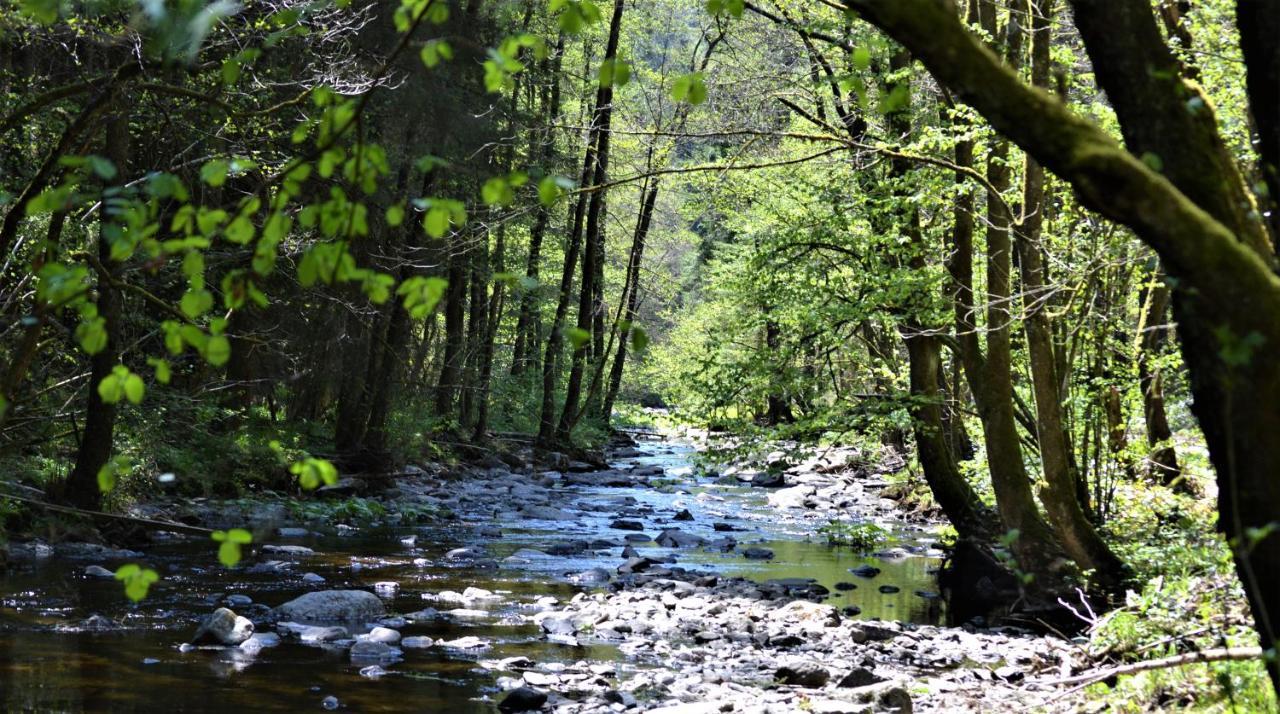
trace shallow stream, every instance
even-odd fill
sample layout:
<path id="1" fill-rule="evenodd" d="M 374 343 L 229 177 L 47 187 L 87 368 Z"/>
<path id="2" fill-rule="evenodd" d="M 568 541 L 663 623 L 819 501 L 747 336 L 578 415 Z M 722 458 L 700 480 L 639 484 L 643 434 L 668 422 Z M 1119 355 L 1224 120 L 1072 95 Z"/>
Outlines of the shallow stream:
<path id="1" fill-rule="evenodd" d="M 492 712 L 498 692 L 495 673 L 477 660 L 523 656 L 540 663 L 589 661 L 613 666 L 620 677 L 646 663 L 623 657 L 614 645 L 601 642 L 569 646 L 546 641 L 539 627 L 526 619 L 533 601 L 547 595 L 566 600 L 590 586 L 578 584 L 572 576 L 598 567 L 615 574 L 625 532 L 609 527 L 619 517 L 643 522 L 648 536 L 673 527 L 714 540 L 730 534 L 741 543 L 732 554 L 712 548 L 662 548 L 652 542 L 633 544 L 642 555 L 658 559 L 676 556 L 679 566 L 763 580 L 810 577 L 831 591 L 828 604 L 861 608 L 860 618 L 935 623 L 942 617 L 932 572 L 939 564 L 930 531 L 894 529 L 894 551 L 919 553 L 900 557 L 874 557 L 827 545 L 810 521 L 789 517 L 768 505 L 768 489 L 716 484 L 693 476 L 691 446 L 672 440 L 641 442 L 642 455 L 620 463 L 663 467 L 664 487 L 567 487 L 560 507 L 575 513 L 571 520 L 543 521 L 461 510 L 448 526 L 368 527 L 346 536 L 323 532 L 282 542 L 310 547 L 315 552 L 275 571 L 253 572 L 252 564 L 267 559 L 263 553 L 233 571 L 218 567 L 209 544 L 179 541 L 150 548 L 144 560 L 164 577 L 140 605 L 129 604 L 116 581 L 84 577 L 84 567 L 91 562 L 113 569 L 121 563 L 57 559 L 17 569 L 0 578 L 0 709 L 7 711 L 272 711 L 321 710 L 325 697 L 336 697 L 342 710 Z M 455 607 L 424 599 L 422 594 L 477 586 L 503 595 L 480 615 L 406 626 L 402 634 L 447 639 L 473 635 L 493 644 L 479 653 L 441 649 L 409 650 L 379 678 L 365 677 L 342 649 L 305 646 L 287 640 L 251 656 L 235 648 L 180 650 L 200 619 L 230 595 L 240 594 L 269 607 L 317 589 L 376 588 L 392 614 Z M 540 549 L 570 539 L 611 541 L 618 545 L 577 555 L 507 558 L 520 549 Z M 480 550 L 498 568 L 452 563 L 444 554 L 460 546 Z M 80 623 L 95 613 L 111 619 L 121 627 L 100 632 L 80 630 Z M 749 545 L 772 549 L 773 560 L 748 560 L 739 554 Z M 868 563 L 883 571 L 874 581 L 854 577 L 849 570 Z M 686 508 L 694 520 L 673 522 L 671 516 Z M 324 577 L 323 585 L 303 582 L 304 572 Z M 712 528 L 718 522 L 740 530 L 726 533 Z M 898 593 L 880 593 L 885 583 L 899 587 Z M 836 584 L 851 582 L 857 589 L 839 590 Z"/>

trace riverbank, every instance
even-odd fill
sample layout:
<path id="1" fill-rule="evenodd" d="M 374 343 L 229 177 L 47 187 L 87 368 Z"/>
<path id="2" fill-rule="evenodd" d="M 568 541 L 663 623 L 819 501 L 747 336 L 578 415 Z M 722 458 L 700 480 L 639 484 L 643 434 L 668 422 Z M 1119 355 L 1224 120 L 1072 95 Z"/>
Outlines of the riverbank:
<path id="1" fill-rule="evenodd" d="M 395 479 L 348 479 L 313 501 L 159 502 L 137 506 L 136 515 L 214 528 L 255 525 L 257 537 L 236 569 L 218 567 L 211 542 L 172 533 L 134 551 L 33 543 L 11 549 L 19 566 L 5 576 L 6 606 L 0 614 L 0 647 L 46 667 L 6 667 L 8 708 L 93 708 L 90 702 L 140 710 L 158 709 L 127 682 L 181 681 L 180 708 L 205 711 L 235 704 L 263 709 L 297 708 L 299 702 L 364 711 L 398 711 L 405 701 L 463 711 L 488 711 L 511 696 L 562 711 L 863 711 L 1022 708 L 1045 702 L 1054 690 L 1028 687 L 1029 681 L 1070 672 L 1082 663 L 1077 645 L 1017 631 L 945 627 L 933 575 L 942 560 L 936 544 L 943 525 L 901 505 L 894 462 L 840 448 L 704 475 L 690 461 L 698 444 L 677 436 L 613 446 L 607 470 L 558 458 L 560 470 L 528 466 L 517 450 L 479 465 L 422 464 Z M 353 590 L 374 594 L 381 610 L 336 611 L 298 623 L 286 603 L 313 593 Z M 252 622 L 256 633 L 235 646 L 183 646 L 218 606 Z M 142 562 L 163 575 L 140 605 L 128 606 L 110 572 L 125 562 Z M 870 539 L 860 548 L 830 546 L 820 530 L 836 519 Z M 90 701 L 49 700 L 51 690 L 83 693 L 87 684 L 95 693 Z"/>

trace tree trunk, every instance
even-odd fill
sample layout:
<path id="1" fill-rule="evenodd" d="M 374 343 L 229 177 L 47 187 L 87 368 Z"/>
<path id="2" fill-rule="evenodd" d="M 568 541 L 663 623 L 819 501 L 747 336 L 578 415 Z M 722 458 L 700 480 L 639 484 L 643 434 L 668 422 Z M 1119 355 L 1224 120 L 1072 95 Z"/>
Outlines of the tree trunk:
<path id="1" fill-rule="evenodd" d="M 938 81 L 974 107 L 998 130 L 1072 184 L 1084 205 L 1128 226 L 1159 254 L 1170 277 L 1177 280 L 1173 304 L 1184 356 L 1190 372 L 1194 411 L 1202 427 L 1219 481 L 1219 526 L 1229 540 L 1263 648 L 1276 645 L 1280 611 L 1280 579 L 1268 575 L 1280 571 L 1280 537 L 1272 526 L 1280 509 L 1280 480 L 1274 479 L 1274 464 L 1280 460 L 1280 443 L 1273 437 L 1280 429 L 1280 365 L 1258 349 L 1280 343 L 1280 281 L 1272 267 L 1272 255 L 1246 236 L 1259 234 L 1256 226 L 1233 224 L 1240 206 L 1224 206 L 1223 194 L 1234 193 L 1230 183 L 1205 179 L 1213 165 L 1194 166 L 1201 173 L 1185 178 L 1170 170 L 1170 157 L 1164 156 L 1164 177 L 1118 147 L 1099 127 L 1073 114 L 1055 98 L 1027 86 L 992 56 L 944 6 L 931 0 L 849 0 L 852 7 L 908 47 L 927 65 Z M 1207 153 L 1201 144 L 1217 144 L 1198 124 L 1193 132 L 1169 137 L 1190 154 Z M 1116 25 L 1116 48 L 1141 38 Z M 1273 685 L 1280 685 L 1280 661 L 1268 660 Z M 1156 80 L 1150 66 L 1142 65 L 1131 77 Z M 1218 191 L 1201 202 L 1192 194 L 1216 186 Z M 1093 60 L 1096 71 L 1110 56 L 1101 51 Z M 1123 122 L 1145 122 L 1143 118 L 1117 112 Z M 1127 99 L 1108 89 L 1113 102 Z M 1126 134 L 1145 127 L 1127 126 Z"/>
<path id="2" fill-rule="evenodd" d="M 606 420 L 610 419 L 613 408 L 623 377 L 630 333 L 636 319 L 639 300 L 639 282 L 644 250 L 659 190 L 659 181 L 654 178 L 645 191 L 636 225 L 628 265 L 625 295 L 626 304 L 622 319 L 624 324 L 619 333 L 618 348 L 610 370 L 609 379 L 602 410 L 603 416 Z"/>
<path id="3" fill-rule="evenodd" d="M 107 346 L 91 358 L 91 373 L 88 385 L 88 398 L 84 429 L 74 465 L 66 484 L 65 500 L 80 508 L 96 511 L 101 508 L 103 495 L 98 483 L 98 472 L 107 464 L 113 450 L 117 404 L 103 402 L 97 386 L 111 374 L 121 357 L 121 341 L 122 295 L 112 283 L 120 269 L 110 258 L 111 249 L 107 228 L 115 219 L 111 205 L 104 201 L 99 215 L 98 260 L 109 273 L 98 275 L 96 303 L 99 315 L 105 322 Z M 117 169 L 116 176 L 110 186 L 104 188 L 104 195 L 125 181 L 131 149 L 128 111 L 117 107 L 106 123 L 104 153 Z"/>
<path id="4" fill-rule="evenodd" d="M 467 267 L 468 253 L 463 245 L 458 245 L 462 240 L 456 240 L 449 250 L 447 277 L 448 284 L 445 296 L 445 342 L 441 368 L 436 393 L 435 410 L 437 417 L 447 422 L 456 416 L 455 407 L 464 356 L 465 321 L 467 294 Z M 461 233 L 454 233 L 459 238 Z"/>
<path id="5" fill-rule="evenodd" d="M 1050 288 L 1045 281 L 1041 243 L 1045 203 L 1045 171 L 1034 158 L 1027 157 L 1024 170 L 1023 219 L 1017 240 L 1025 313 L 1024 323 L 1036 410 L 1037 437 L 1046 485 L 1040 492 L 1040 499 L 1066 553 L 1085 571 L 1092 570 L 1097 583 L 1107 590 L 1117 590 L 1128 577 L 1128 569 L 1097 533 L 1076 496 L 1077 477 L 1062 407 L 1063 399 L 1053 343 L 1053 332 L 1046 307 Z M 1031 79 L 1034 86 L 1047 87 L 1049 78 L 1051 21 L 1054 0 L 1031 0 Z"/>
<path id="6" fill-rule="evenodd" d="M 1142 318 L 1139 323 L 1138 355 L 1137 360 L 1149 451 L 1147 462 L 1147 474 L 1158 483 L 1171 486 L 1184 483 L 1172 439 L 1173 435 L 1165 409 L 1162 371 L 1158 364 L 1153 364 L 1158 358 L 1165 341 L 1166 321 L 1172 291 L 1160 276 L 1151 275 L 1141 289 L 1139 302 L 1142 306 Z"/>
<path id="7" fill-rule="evenodd" d="M 580 398 L 588 351 L 602 335 L 595 335 L 597 298 L 602 276 L 604 230 L 603 226 L 605 190 L 601 188 L 591 192 L 587 211 L 577 329 L 588 334 L 589 339 L 575 347 L 557 434 L 558 440 L 569 441 Z M 599 86 L 596 98 L 596 108 L 592 126 L 596 133 L 596 148 L 592 173 L 592 185 L 601 186 L 607 181 L 611 130 L 613 89 L 611 83 Z M 625 0 L 615 0 L 603 62 L 616 60 Z M 600 358 L 601 347 L 595 357 Z"/>

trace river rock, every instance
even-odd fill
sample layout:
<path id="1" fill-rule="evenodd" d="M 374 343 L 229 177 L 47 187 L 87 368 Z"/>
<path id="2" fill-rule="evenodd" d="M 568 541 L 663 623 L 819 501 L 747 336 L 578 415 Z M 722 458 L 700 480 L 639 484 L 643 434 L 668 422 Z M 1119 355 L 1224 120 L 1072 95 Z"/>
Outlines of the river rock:
<path id="1" fill-rule="evenodd" d="M 805 662 L 781 666 L 775 673 L 775 677 L 783 684 L 811 688 L 819 688 L 825 685 L 830 677 L 830 673 L 823 667 L 814 663 Z"/>
<path id="2" fill-rule="evenodd" d="M 682 509 L 673 516 L 672 520 L 677 521 L 693 521 L 695 516 L 687 509 Z"/>
<path id="3" fill-rule="evenodd" d="M 694 547 L 699 546 L 705 543 L 705 539 L 694 534 L 687 533 L 678 529 L 665 529 L 654 540 L 659 546 L 668 547 Z"/>
<path id="4" fill-rule="evenodd" d="M 645 557 L 634 557 L 629 559 L 617 569 L 620 574 L 629 574 L 642 572 L 648 569 L 657 562 Z"/>
<path id="5" fill-rule="evenodd" d="M 520 514 L 526 518 L 531 519 L 560 521 L 571 520 L 575 517 L 570 513 L 556 507 L 533 505 L 526 505 L 520 509 Z"/>
<path id="6" fill-rule="evenodd" d="M 394 661 L 400 657 L 402 653 L 399 649 L 385 643 L 368 640 L 360 640 L 353 644 L 349 653 L 352 661 Z"/>
<path id="7" fill-rule="evenodd" d="M 901 588 L 894 585 L 887 584 L 879 586 L 878 591 L 883 594 L 892 594 L 900 592 Z"/>
<path id="8" fill-rule="evenodd" d="M 634 531 L 644 531 L 644 525 L 641 521 L 617 519 L 611 522 L 610 527 L 617 530 Z"/>
<path id="9" fill-rule="evenodd" d="M 247 640 L 254 634 L 254 623 L 243 616 L 239 616 L 228 608 L 218 608 L 202 622 L 190 642 L 197 645 L 208 644 L 235 646 L 239 645 Z"/>
<path id="10" fill-rule="evenodd" d="M 84 570 L 84 575 L 87 577 L 105 579 L 114 579 L 115 573 L 99 565 L 89 565 Z"/>
<path id="11" fill-rule="evenodd" d="M 503 714 L 539 710 L 546 704 L 548 697 L 546 693 L 528 686 L 522 686 L 513 690 L 499 703 L 498 708 Z"/>
<path id="12" fill-rule="evenodd" d="M 424 636 L 416 636 L 412 637 L 405 637 L 400 642 L 401 647 L 407 649 L 426 649 L 432 647 L 435 641 L 432 638 Z"/>
<path id="13" fill-rule="evenodd" d="M 397 631 L 393 629 L 379 626 L 374 628 L 368 633 L 361 636 L 361 639 L 388 644 L 395 644 L 401 640 L 401 634 Z"/>
<path id="14" fill-rule="evenodd" d="M 856 576 L 869 579 L 877 576 L 881 573 L 880 569 L 873 566 L 865 564 L 849 569 L 849 572 Z"/>
<path id="15" fill-rule="evenodd" d="M 843 688 L 855 688 L 873 685 L 885 681 L 885 680 L 864 667 L 857 667 L 840 679 L 837 686 Z"/>
<path id="16" fill-rule="evenodd" d="M 306 644 L 314 644 L 337 641 L 349 638 L 350 634 L 345 628 L 337 626 L 317 626 L 294 622 L 281 622 L 277 624 L 277 629 L 297 639 Z"/>
<path id="17" fill-rule="evenodd" d="M 275 609 L 275 613 L 282 619 L 300 622 L 359 622 L 375 620 L 385 615 L 385 607 L 381 599 L 372 593 L 360 590 L 329 590 L 308 593 L 281 605 Z"/>
<path id="18" fill-rule="evenodd" d="M 308 547 L 299 545 L 282 545 L 269 544 L 261 546 L 261 550 L 265 553 L 268 553 L 279 556 L 292 557 L 306 557 L 314 555 L 314 550 Z"/>
<path id="19" fill-rule="evenodd" d="M 742 553 L 743 557 L 748 559 L 763 560 L 770 560 L 774 558 L 774 552 L 769 549 L 761 547 L 748 547 Z"/>

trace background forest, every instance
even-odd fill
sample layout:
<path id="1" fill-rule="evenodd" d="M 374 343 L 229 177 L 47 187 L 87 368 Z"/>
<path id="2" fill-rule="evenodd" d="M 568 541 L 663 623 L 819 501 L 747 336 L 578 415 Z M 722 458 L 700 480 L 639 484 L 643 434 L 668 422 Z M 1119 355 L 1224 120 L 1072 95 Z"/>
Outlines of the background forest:
<path id="1" fill-rule="evenodd" d="M 850 445 L 906 455 L 906 498 L 951 522 L 958 599 L 1085 634 L 1120 662 L 1200 652 L 1209 664 L 1127 681 L 1131 700 L 1251 710 L 1275 705 L 1262 662 L 1277 677 L 1270 610 L 1280 605 L 1276 450 L 1280 281 L 1275 272 L 1280 3 L 1264 0 L 860 0 L 708 0 L 98 1 L 16 0 L 0 9 L 0 476 L 0 518 L 9 537 L 117 538 L 110 528 L 64 511 L 123 512 L 154 497 L 300 497 L 349 473 L 393 473 L 410 461 L 484 458 L 501 439 L 531 440 L 542 458 L 591 458 L 617 427 L 692 425 L 722 436 L 706 461 L 761 458 L 781 445 Z M 979 591 L 979 576 L 992 571 L 999 592 Z"/>

